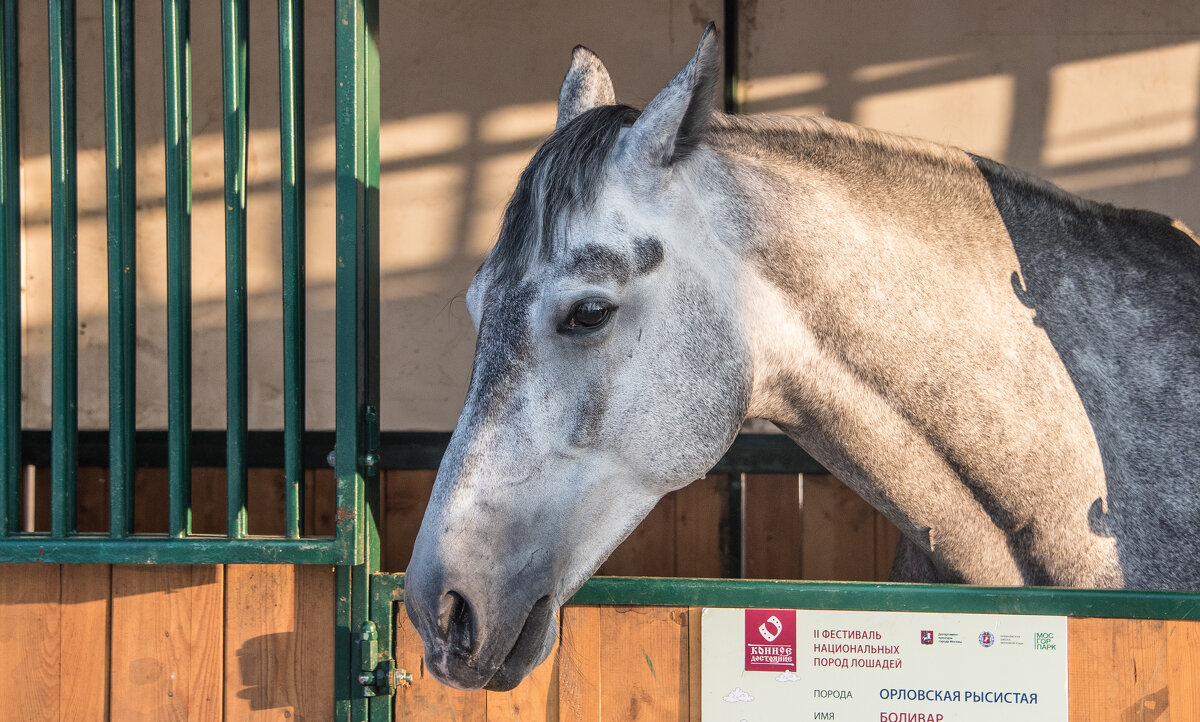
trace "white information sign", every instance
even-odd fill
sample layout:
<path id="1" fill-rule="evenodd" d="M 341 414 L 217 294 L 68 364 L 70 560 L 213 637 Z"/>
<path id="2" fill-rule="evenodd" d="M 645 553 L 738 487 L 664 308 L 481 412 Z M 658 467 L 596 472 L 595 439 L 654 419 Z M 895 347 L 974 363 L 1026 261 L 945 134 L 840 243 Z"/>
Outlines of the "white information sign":
<path id="1" fill-rule="evenodd" d="M 841 720 L 857 722 L 1064 722 L 1068 719 L 1066 618 L 1048 616 L 705 608 L 702 617 L 702 717 L 705 722 L 760 722 L 780 720 Z"/>

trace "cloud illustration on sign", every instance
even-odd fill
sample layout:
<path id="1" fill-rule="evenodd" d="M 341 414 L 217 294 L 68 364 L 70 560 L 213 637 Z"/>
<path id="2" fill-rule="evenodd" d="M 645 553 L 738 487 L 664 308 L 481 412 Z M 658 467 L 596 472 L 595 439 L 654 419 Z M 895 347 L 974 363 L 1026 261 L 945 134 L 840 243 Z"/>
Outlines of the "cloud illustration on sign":
<path id="1" fill-rule="evenodd" d="M 789 670 L 783 672 L 775 678 L 776 681 L 783 682 L 794 682 L 801 681 L 801 677 Z"/>
<path id="2" fill-rule="evenodd" d="M 726 696 L 722 698 L 723 701 L 731 703 L 744 702 L 750 702 L 754 700 L 753 696 L 743 690 L 739 687 L 737 687 Z"/>

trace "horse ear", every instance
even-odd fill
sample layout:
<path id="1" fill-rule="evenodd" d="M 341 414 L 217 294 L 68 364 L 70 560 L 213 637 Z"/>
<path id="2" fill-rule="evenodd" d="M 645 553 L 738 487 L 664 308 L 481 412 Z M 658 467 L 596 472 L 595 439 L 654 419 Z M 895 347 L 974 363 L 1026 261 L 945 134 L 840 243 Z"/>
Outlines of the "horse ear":
<path id="1" fill-rule="evenodd" d="M 574 48 L 571 63 L 560 89 L 556 130 L 577 116 L 596 107 L 615 104 L 615 96 L 611 79 L 607 70 L 597 55 L 580 44 Z"/>
<path id="2" fill-rule="evenodd" d="M 648 105 L 623 140 L 624 151 L 658 166 L 668 166 L 682 159 L 696 147 L 712 115 L 718 90 L 719 66 L 717 35 L 714 24 L 710 22 L 705 29 L 694 56 L 688 63 Z"/>

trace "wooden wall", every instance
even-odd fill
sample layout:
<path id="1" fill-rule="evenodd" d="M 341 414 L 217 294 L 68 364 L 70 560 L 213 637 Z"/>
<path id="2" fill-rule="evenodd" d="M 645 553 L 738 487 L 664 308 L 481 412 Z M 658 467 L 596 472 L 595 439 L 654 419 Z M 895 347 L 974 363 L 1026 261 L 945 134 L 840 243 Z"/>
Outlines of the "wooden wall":
<path id="1" fill-rule="evenodd" d="M 114 722 L 180 720 L 329 720 L 333 714 L 334 586 L 331 568 L 276 565 L 198 566 L 0 565 L 0 721 L 107 720 Z M 397 659 L 415 678 L 412 686 L 400 690 L 394 702 L 398 720 L 487 720 L 695 720 L 699 718 L 699 608 L 576 606 L 561 610 L 562 636 L 551 657 L 518 688 L 508 693 L 461 692 L 442 686 L 424 674 L 420 642 L 402 609 L 397 607 Z M 1193 722 L 1200 718 L 1200 621 L 1073 619 L 1069 621 L 1070 720 L 1081 722 Z"/>
<path id="2" fill-rule="evenodd" d="M 124 722 L 182 720 L 324 720 L 332 717 L 335 579 L 331 567 L 276 565 L 196 566 L 0 565 L 0 720 L 16 722 L 71 720 Z"/>
<path id="3" fill-rule="evenodd" d="M 411 687 L 399 690 L 395 705 L 398 720 L 462 720 L 494 722 L 501 720 L 560 720 L 564 722 L 692 720 L 700 720 L 699 607 L 564 607 L 560 642 L 551 655 L 521 686 L 509 693 L 463 692 L 450 689 L 423 675 L 419 641 L 401 610 L 398 620 L 398 660 L 417 675 Z M 1071 722 L 1194 722 L 1200 719 L 1200 621 L 1069 619 L 1068 681 Z"/>
<path id="4" fill-rule="evenodd" d="M 0 720 L 329 720 L 333 690 L 334 579 L 331 567 L 257 566 L 0 565 Z M 897 531 L 837 480 L 827 475 L 750 475 L 738 478 L 715 474 L 667 497 L 601 569 L 601 573 L 667 576 L 734 576 L 727 547 L 740 532 L 748 577 L 852 580 L 885 579 Z M 698 718 L 698 610 L 694 608 L 580 606 L 563 609 L 561 644 L 525 684 L 510 693 L 460 693 L 442 686 L 423 674 L 420 643 L 401 608 L 397 616 L 397 658 L 417 679 L 396 697 L 396 711 L 404 720 L 657 720 Z M 1200 720 L 1200 622 L 1075 619 L 1070 621 L 1071 720 Z M 405 567 L 434 477 L 433 471 L 383 473 L 383 566 L 394 571 Z M 251 529 L 262 534 L 282 530 L 282 476 L 277 470 L 254 470 L 251 475 Z M 224 522 L 224 473 L 218 469 L 198 469 L 194 479 L 196 530 L 220 533 Z M 159 470 L 143 470 L 138 476 L 136 526 L 142 532 L 164 528 L 165 478 Z M 80 525 L 83 530 L 102 531 L 106 520 L 104 470 L 80 470 Z M 325 534 L 332 528 L 333 480 L 328 470 L 308 474 L 308 532 Z"/>

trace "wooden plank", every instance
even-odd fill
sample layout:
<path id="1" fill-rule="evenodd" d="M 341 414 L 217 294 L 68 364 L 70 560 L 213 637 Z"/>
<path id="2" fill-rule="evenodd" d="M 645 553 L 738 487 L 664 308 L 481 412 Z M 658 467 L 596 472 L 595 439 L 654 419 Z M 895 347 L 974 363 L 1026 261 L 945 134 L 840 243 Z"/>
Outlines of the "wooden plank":
<path id="1" fill-rule="evenodd" d="M 112 631 L 110 711 L 112 720 L 149 721 L 199 719 L 222 719 L 223 566 L 145 565 L 117 565 L 112 569 Z"/>
<path id="2" fill-rule="evenodd" d="M 331 536 L 335 535 L 336 493 L 336 479 L 332 469 L 324 468 L 306 471 L 305 516 L 305 534 L 313 536 Z"/>
<path id="3" fill-rule="evenodd" d="M 333 669 L 329 662 L 334 656 L 334 579 L 331 566 L 229 565 L 225 572 L 225 720 L 292 719 L 322 719 L 331 714 L 334 688 Z"/>
<path id="4" fill-rule="evenodd" d="M 51 523 L 51 467 L 37 467 L 34 476 L 34 531 L 41 532 L 49 532 Z M 24 478 L 22 485 L 24 493 Z"/>
<path id="5" fill-rule="evenodd" d="M 692 722 L 700 722 L 702 705 L 702 684 L 701 667 L 702 651 L 701 640 L 702 618 L 703 607 L 688 607 L 688 672 L 689 712 L 688 719 Z"/>
<path id="6" fill-rule="evenodd" d="M 77 528 L 82 533 L 106 533 L 109 529 L 109 505 L 108 470 L 102 467 L 79 467 L 77 471 Z"/>
<path id="7" fill-rule="evenodd" d="M 688 609 L 676 607 L 606 607 L 600 608 L 600 707 L 602 719 L 627 721 L 687 719 L 689 715 L 688 666 Z"/>
<path id="8" fill-rule="evenodd" d="M 297 698 L 296 696 L 297 720 L 324 720 L 330 718 L 335 687 L 335 667 L 329 662 L 334 658 L 336 641 L 335 631 L 336 615 L 336 577 L 334 567 L 326 565 L 295 566 L 295 621 Z"/>
<path id="9" fill-rule="evenodd" d="M 562 608 L 561 618 L 563 623 L 559 654 L 559 718 L 561 722 L 601 722 L 600 681 L 600 608 L 592 606 L 569 606 Z"/>
<path id="10" fill-rule="evenodd" d="M 743 540 L 746 565 L 746 577 L 768 579 L 802 579 L 802 539 L 800 477 L 795 474 L 746 474 L 744 478 Z"/>
<path id="11" fill-rule="evenodd" d="M 484 722 L 487 718 L 487 701 L 485 691 L 464 692 L 443 685 L 427 673 L 423 663 L 423 645 L 419 636 L 410 622 L 402 605 L 396 605 L 394 654 L 398 667 L 413 673 L 413 682 L 410 686 L 398 688 L 394 705 L 395 719 L 409 722 L 454 720 L 458 722 Z"/>
<path id="12" fill-rule="evenodd" d="M 597 574 L 620 576 L 674 576 L 676 543 L 675 528 L 675 492 L 664 497 L 626 540 L 622 542 L 605 563 L 601 565 Z"/>
<path id="13" fill-rule="evenodd" d="M 412 471 L 389 471 L 384 473 L 383 508 L 381 563 L 383 570 L 402 570 L 407 568 L 420 524 L 432 490 L 437 471 L 430 470 Z"/>
<path id="14" fill-rule="evenodd" d="M 3 692 L 3 702 L 0 706 L 0 720 L 19 722 L 61 719 L 58 675 L 61 669 L 60 624 L 60 567 L 56 565 L 32 565 L 0 565 L 0 688 Z"/>
<path id="15" fill-rule="evenodd" d="M 1124 722 L 1128 720 L 1161 720 L 1168 707 L 1168 669 L 1166 625 L 1160 620 L 1097 619 L 1068 619 L 1068 687 L 1070 699 L 1070 720 L 1082 722 Z"/>
<path id="16" fill-rule="evenodd" d="M 135 533 L 166 533 L 168 529 L 168 474 L 166 469 L 152 468 L 137 468 L 134 475 L 134 508 L 133 529 Z M 192 482 L 195 483 L 195 471 Z"/>
<path id="17" fill-rule="evenodd" d="M 191 614 L 180 625 L 188 631 L 188 640 L 192 658 L 189 665 L 188 694 L 188 718 L 194 720 L 219 719 L 222 707 L 223 684 L 222 653 L 224 642 L 223 624 L 224 608 L 223 602 L 225 566 L 188 566 L 187 588 L 183 591 Z"/>
<path id="18" fill-rule="evenodd" d="M 1186 722 L 1200 720 L 1200 621 L 1183 621 L 1173 620 L 1166 623 L 1168 666 L 1170 685 L 1169 709 L 1171 722 Z"/>
<path id="19" fill-rule="evenodd" d="M 890 572 L 896 548 L 901 536 L 899 529 L 881 513 L 874 511 L 875 523 L 875 581 L 888 581 L 890 577 Z"/>
<path id="20" fill-rule="evenodd" d="M 252 468 L 247 470 L 247 494 L 248 528 L 250 534 L 280 536 L 286 534 L 285 519 L 285 477 L 283 469 Z"/>
<path id="21" fill-rule="evenodd" d="M 874 580 L 876 574 L 875 525 L 875 510 L 837 479 L 827 473 L 803 476 L 803 519 L 802 566 L 804 579 L 848 581 Z"/>
<path id="22" fill-rule="evenodd" d="M 486 722 L 520 722 L 530 720 L 559 720 L 559 664 L 558 655 L 561 638 L 561 633 L 554 648 L 546 660 L 531 672 L 531 674 L 514 689 L 507 692 L 486 692 Z"/>
<path id="23" fill-rule="evenodd" d="M 725 576 L 737 576 L 737 568 L 726 569 L 723 562 L 731 545 L 729 510 L 729 476 L 725 474 L 708 475 L 675 493 L 675 575 L 683 577 L 719 578 Z"/>
<path id="24" fill-rule="evenodd" d="M 61 602 L 60 629 L 61 658 L 59 691 L 61 710 L 70 711 L 70 718 L 82 720 L 105 720 L 108 712 L 108 696 L 109 662 L 108 658 L 110 581 L 111 569 L 108 565 L 61 565 Z"/>
<path id="25" fill-rule="evenodd" d="M 192 470 L 192 533 L 225 535 L 227 526 L 226 502 L 227 496 L 227 478 L 225 469 L 218 467 L 199 467 Z"/>

